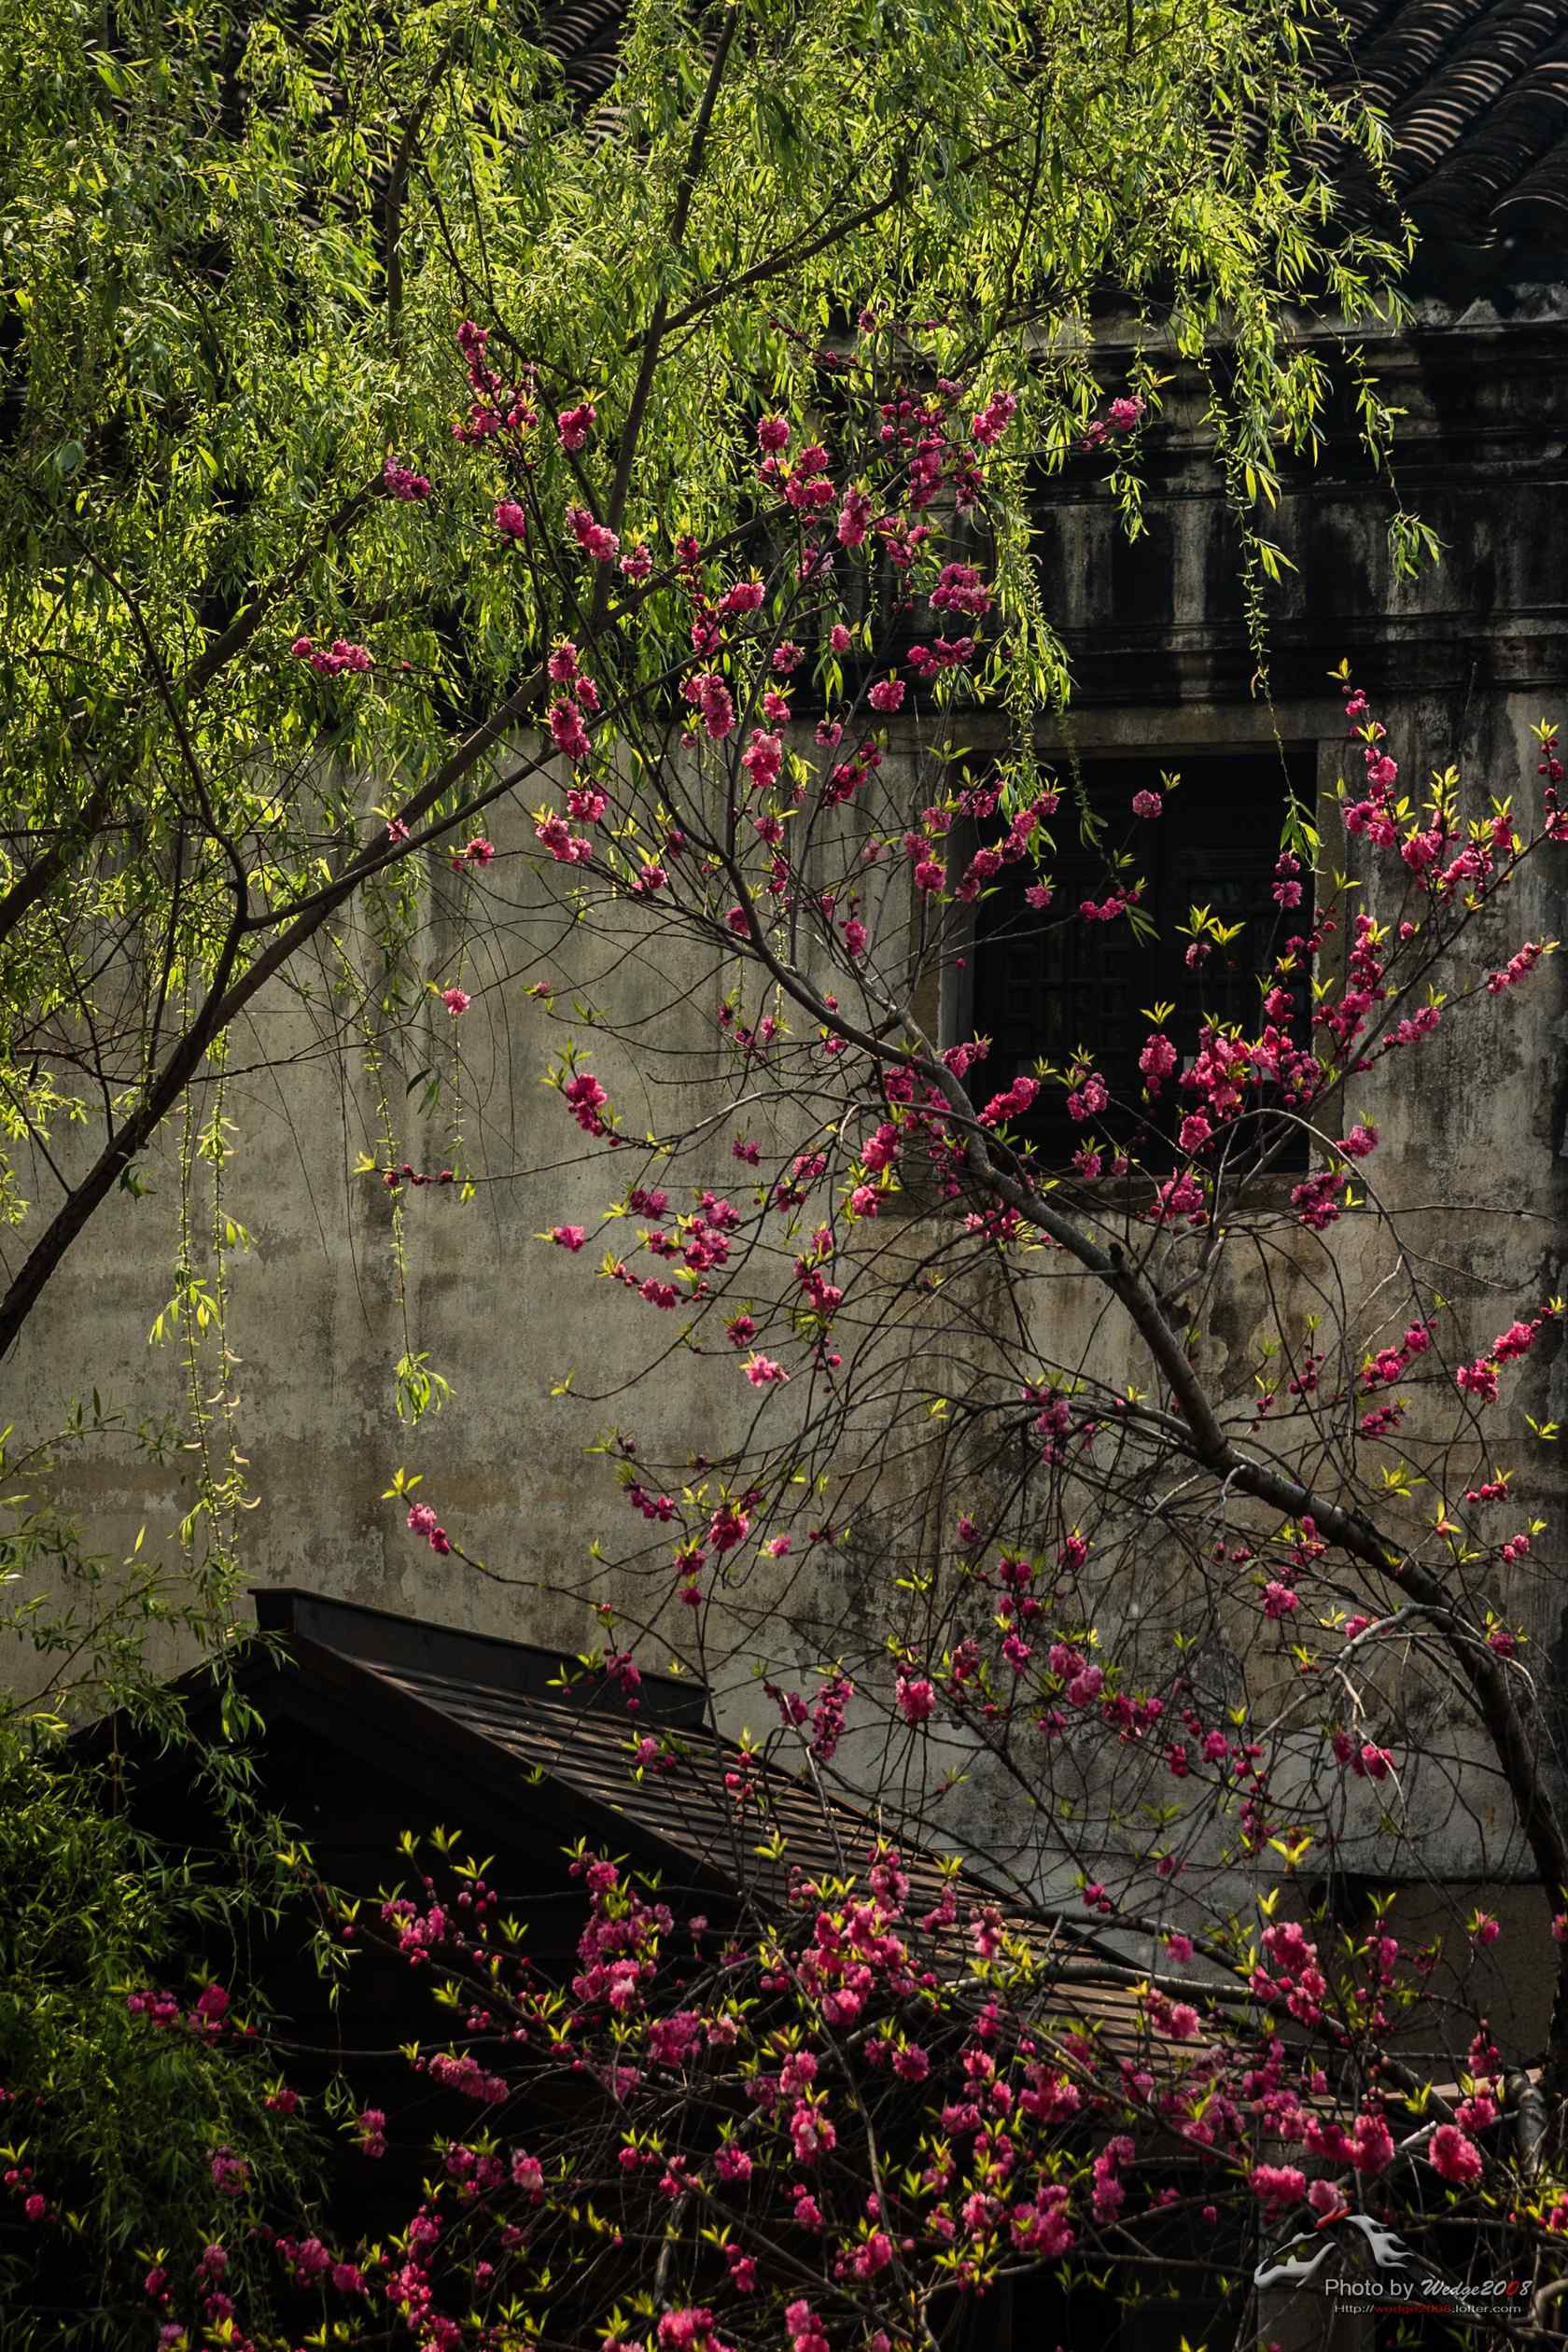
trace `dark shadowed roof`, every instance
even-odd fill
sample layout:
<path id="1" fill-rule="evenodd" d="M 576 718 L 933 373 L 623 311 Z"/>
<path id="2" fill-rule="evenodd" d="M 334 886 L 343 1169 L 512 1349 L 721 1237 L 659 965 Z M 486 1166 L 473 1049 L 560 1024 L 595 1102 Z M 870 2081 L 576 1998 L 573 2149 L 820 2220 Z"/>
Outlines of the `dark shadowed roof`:
<path id="1" fill-rule="evenodd" d="M 1468 246 L 1568 244 L 1568 0 L 1342 0 L 1345 40 L 1324 55 L 1335 83 L 1355 82 L 1387 117 L 1393 137 L 1393 176 L 1400 199 L 1425 235 Z M 567 90 L 584 112 L 597 105 L 611 83 L 627 0 L 568 0 L 544 13 L 541 43 L 561 60 Z"/>
<path id="2" fill-rule="evenodd" d="M 781 1763 L 748 1754 L 711 1728 L 707 1689 L 694 1680 L 645 1671 L 633 1690 L 548 1648 L 472 1633 L 287 1588 L 255 1592 L 259 1626 L 274 1642 L 253 1648 L 245 1678 L 268 1722 L 310 1726 L 363 1770 L 419 1780 L 455 1822 L 476 1800 L 486 1808 L 488 1835 L 502 1822 L 544 1863 L 581 1840 L 658 1875 L 666 1894 L 732 1918 L 750 1908 L 777 1916 L 794 1882 L 859 1876 L 879 1840 L 878 1819 Z M 1039 2029 L 1070 2058 L 1093 2051 L 1114 2063 L 1172 2065 L 1179 2073 L 1230 2031 L 1231 2005 L 1212 1981 L 1184 1983 L 1180 1991 L 1204 2016 L 1198 2041 L 1172 2040 L 1146 2016 L 1134 1966 L 1098 1939 L 1081 1916 L 1033 1909 L 888 1827 L 909 1883 L 905 1917 L 928 1965 L 956 1976 L 966 1971 L 976 1914 L 991 1907 L 1008 1939 L 1028 1946 L 1039 1991 Z M 930 1938 L 915 1925 L 953 1887 L 957 1924 Z M 358 1774 L 321 1796 L 326 1810 L 355 1811 Z M 639 1766 L 637 1751 L 651 1738 L 657 1757 Z M 193 1693 L 212 1688 L 205 1675 L 189 1678 Z M 749 1783 L 745 1802 L 737 1802 L 735 1775 Z"/>
<path id="3" fill-rule="evenodd" d="M 521 1909 L 567 1886 L 564 1855 L 580 1842 L 654 1874 L 668 1897 L 733 1922 L 752 1909 L 777 1916 L 794 1882 L 858 1876 L 879 1839 L 877 1819 L 780 1765 L 748 1754 L 712 1729 L 706 1688 L 692 1679 L 644 1671 L 633 1688 L 546 1647 L 480 1635 L 289 1588 L 254 1594 L 260 1634 L 233 1662 L 233 1677 L 259 1709 L 273 1757 L 308 1757 L 304 1785 L 324 1848 L 366 1847 L 367 1822 L 394 1825 L 361 1858 L 371 1874 L 362 1893 L 385 1883 L 403 1805 L 419 1799 L 497 1847 Z M 889 1830 L 909 1883 L 905 1920 L 926 1965 L 955 1977 L 967 1971 L 977 1913 L 992 1906 L 1010 1942 L 1026 1946 L 1038 1996 L 1037 2030 L 1071 2062 L 1095 2051 L 1113 2063 L 1187 2068 L 1231 2032 L 1232 2003 L 1211 1980 L 1181 1986 L 1204 2018 L 1199 2038 L 1172 2040 L 1145 2012 L 1135 1965 L 1101 1941 L 1081 1917 L 1034 1910 Z M 188 1750 L 145 1740 L 127 1716 L 87 1726 L 72 1743 L 87 1762 L 137 1757 L 136 1785 L 177 1789 L 191 1768 Z M 175 1685 L 192 1718 L 217 1715 L 224 1686 L 207 1666 Z M 958 1903 L 956 1924 L 932 1935 L 916 1925 L 951 1885 Z M 639 1765 L 637 1750 L 651 1740 L 653 1757 Z M 749 1783 L 738 1803 L 734 1774 Z"/>
<path id="4" fill-rule="evenodd" d="M 665 1887 L 721 1910 L 748 1903 L 777 1910 L 793 1880 L 845 1876 L 861 1870 L 879 1834 L 875 1819 L 786 1769 L 747 1756 L 711 1729 L 702 1685 L 646 1671 L 633 1692 L 548 1648 L 474 1634 L 287 1588 L 254 1594 L 259 1629 L 274 1642 L 252 1649 L 241 1676 L 269 1723 L 297 1722 L 331 1740 L 364 1770 L 419 1775 L 460 1820 L 465 1802 L 485 1802 L 492 1819 L 508 1816 L 557 1855 L 579 1837 L 659 1873 Z M 1082 1923 L 1024 1910 L 966 1869 L 952 1880 L 937 1855 L 898 1841 L 913 1916 L 931 1909 L 952 1883 L 961 1925 L 941 1941 L 958 1966 L 969 1950 L 968 1930 L 979 1907 L 996 1905 L 1007 1932 L 1031 1947 L 1057 2030 L 1079 2031 L 1120 2057 L 1150 2050 L 1150 2032 L 1130 1987 L 1134 1970 L 1096 1946 Z M 646 1736 L 657 1743 L 657 1760 L 639 1768 L 636 1751 Z M 213 1687 L 205 1673 L 188 1679 L 193 1705 Z M 353 1808 L 351 1782 L 323 1801 Z M 751 1784 L 743 1804 L 727 1776 L 739 1773 Z"/>
<path id="5" fill-rule="evenodd" d="M 471 1633 L 286 1588 L 255 1592 L 259 1627 L 284 1645 L 282 1669 L 269 1653 L 263 1670 L 287 1700 L 290 1681 L 313 1685 L 363 1733 L 371 1716 L 404 1752 L 434 1759 L 454 1746 L 488 1766 L 484 1778 L 513 1789 L 548 1783 L 562 1841 L 581 1829 L 615 1831 L 642 1857 L 666 1866 L 676 1883 L 782 1897 L 792 1875 L 831 1876 L 860 1870 L 879 1832 L 875 1819 L 773 1759 L 749 1756 L 711 1729 L 704 1685 L 644 1670 L 633 1690 L 550 1649 Z M 915 1909 L 931 1909 L 947 1882 L 937 1856 L 902 1846 Z M 964 1902 L 1015 1905 L 967 1870 L 958 1883 Z M 1016 1922 L 1043 1945 L 1051 1939 L 1051 1923 L 1020 1916 Z M 638 1744 L 651 1738 L 657 1753 L 639 1764 Z M 744 1801 L 730 1775 L 750 1784 Z"/>

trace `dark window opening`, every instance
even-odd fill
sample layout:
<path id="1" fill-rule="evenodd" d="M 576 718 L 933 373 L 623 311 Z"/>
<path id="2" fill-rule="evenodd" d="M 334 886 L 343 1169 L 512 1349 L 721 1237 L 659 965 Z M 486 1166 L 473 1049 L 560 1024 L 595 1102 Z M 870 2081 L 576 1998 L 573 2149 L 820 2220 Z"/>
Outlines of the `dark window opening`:
<path id="1" fill-rule="evenodd" d="M 991 1038 L 990 1055 L 971 1073 L 971 1090 L 982 1100 L 1044 1061 L 1065 1070 L 1085 1047 L 1113 1098 L 1111 1111 L 1081 1125 L 1068 1115 L 1064 1087 L 1047 1083 L 1017 1129 L 1051 1163 L 1063 1163 L 1091 1134 L 1149 1155 L 1154 1131 L 1171 1139 L 1190 1100 L 1175 1082 L 1196 1053 L 1205 1019 L 1256 1036 L 1263 1022 L 1261 983 L 1291 936 L 1309 932 L 1312 917 L 1310 875 L 1303 861 L 1301 906 L 1282 912 L 1272 896 L 1289 792 L 1310 812 L 1315 797 L 1315 757 L 1304 749 L 1281 763 L 1277 751 L 1242 755 L 1095 760 L 1082 770 L 1085 790 L 1105 830 L 1099 847 L 1085 847 L 1068 780 L 1052 829 L 1057 846 L 1040 870 L 1024 861 L 1007 868 L 978 907 L 969 967 L 973 1001 L 963 1033 Z M 1111 892 L 1115 855 L 1130 851 L 1155 938 L 1141 937 L 1125 916 L 1107 922 L 1085 921 L 1077 911 L 1085 899 L 1102 903 Z M 1155 1105 L 1142 1106 L 1139 1058 L 1158 1003 L 1175 1006 L 1164 1026 L 1179 1059 Z M 1194 969 L 1187 962 L 1189 911 L 1197 905 L 1239 932 Z M 1290 1033 L 1302 1043 L 1309 1036 L 1309 972 L 1292 975 Z M 1158 787 L 1162 768 L 1181 778 L 1153 821 L 1133 816 L 1133 794 Z M 1308 1163 L 1308 1139 L 1298 1128 L 1269 1165 L 1297 1170 Z M 1056 886 L 1050 907 L 1037 913 L 1024 895 L 1044 872 Z M 1248 1088 L 1248 1102 L 1267 1102 L 1271 1092 Z"/>

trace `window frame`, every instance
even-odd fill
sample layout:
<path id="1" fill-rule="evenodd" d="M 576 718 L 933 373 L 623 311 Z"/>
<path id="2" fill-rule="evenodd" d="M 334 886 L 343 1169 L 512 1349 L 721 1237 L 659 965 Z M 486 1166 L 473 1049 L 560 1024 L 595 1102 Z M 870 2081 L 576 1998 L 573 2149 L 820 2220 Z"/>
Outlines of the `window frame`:
<path id="1" fill-rule="evenodd" d="M 1267 735 L 1240 730 L 1222 737 L 1210 729 L 1183 739 L 1163 728 L 1115 728 L 1071 747 L 1041 746 L 1040 758 L 1062 779 L 1062 805 L 1052 830 L 1067 850 L 1064 866 L 1081 858 L 1070 781 L 1074 766 L 1088 784 L 1114 769 L 1129 793 L 1140 786 L 1157 787 L 1161 773 L 1208 772 L 1200 791 L 1211 785 L 1215 769 L 1275 770 L 1281 777 L 1281 807 L 1289 784 L 1322 830 L 1324 794 L 1331 796 L 1343 744 L 1308 724 Z M 975 1008 L 986 1001 L 976 985 L 975 965 L 980 926 L 978 903 L 969 905 L 942 968 L 938 998 L 941 1045 L 947 1049 L 979 1033 Z M 1072 1130 L 1059 1094 L 1060 1114 L 1031 1121 L 1019 1131 L 1049 1149 L 1053 1166 L 1066 1163 L 1062 1146 Z M 967 819 L 956 823 L 948 839 L 949 873 L 955 883 L 980 842 L 977 828 Z M 975 1065 L 969 1085 L 978 1101 L 1006 1085 L 1013 1074 L 1012 1065 L 989 1058 Z M 1175 814 L 1147 822 L 1131 818 L 1108 835 L 1107 847 L 1114 851 L 1134 833 L 1180 822 L 1180 787 L 1171 803 Z M 1150 1004 L 1163 985 L 1166 1001 L 1174 994 L 1168 983 L 1174 948 L 1168 935 L 1163 950 L 1149 949 L 1161 961 L 1149 976 Z M 1270 1160 L 1270 1173 L 1296 1183 L 1311 1158 L 1304 1144 L 1302 1151 Z M 1195 1041 L 1180 1029 L 1184 1009 L 1177 1014 L 1171 1033 L 1185 1064 Z M 1314 910 L 1309 897 L 1298 915 L 1284 918 L 1289 928 L 1310 929 Z M 1302 1021 L 1310 1008 L 1309 982 L 1322 963 L 1303 980 Z M 1168 923 L 1182 920 L 1187 907 L 1166 909 Z"/>

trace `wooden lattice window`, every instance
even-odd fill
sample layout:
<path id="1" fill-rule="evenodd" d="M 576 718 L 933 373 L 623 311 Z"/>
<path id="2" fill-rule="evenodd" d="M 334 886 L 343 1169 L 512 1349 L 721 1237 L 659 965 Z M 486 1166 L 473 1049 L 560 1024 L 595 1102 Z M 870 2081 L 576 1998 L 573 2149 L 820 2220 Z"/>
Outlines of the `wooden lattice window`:
<path id="1" fill-rule="evenodd" d="M 958 1008 L 962 1033 L 990 1037 L 991 1052 L 971 1075 L 972 1092 L 988 1097 L 1044 1059 L 1059 1068 L 1087 1046 L 1113 1098 L 1137 1106 L 1142 1084 L 1137 1064 L 1156 1002 L 1175 1005 L 1166 1029 L 1183 1063 L 1193 1056 L 1203 1016 L 1255 1033 L 1260 1023 L 1261 980 L 1291 934 L 1305 934 L 1311 923 L 1310 875 L 1302 871 L 1303 904 L 1282 914 L 1272 895 L 1289 793 L 1310 810 L 1315 791 L 1315 762 L 1310 750 L 1281 757 L 1272 749 L 1246 755 L 1093 759 L 1081 772 L 1091 805 L 1106 823 L 1101 848 L 1085 847 L 1068 792 L 1053 826 L 1057 847 L 1045 865 L 1056 887 L 1053 903 L 1042 913 L 1029 907 L 1024 891 L 1040 875 L 1023 862 L 1008 867 L 978 907 L 968 967 L 968 1001 Z M 1131 849 L 1156 938 L 1140 939 L 1127 919 L 1086 923 L 1076 911 L 1085 898 L 1102 903 L 1108 892 L 1107 853 Z M 1023 1130 L 1054 1157 L 1070 1153 L 1085 1137 L 1067 1116 L 1061 1088 L 1046 1087 Z M 1184 960 L 1190 938 L 1181 931 L 1195 904 L 1241 931 L 1195 972 Z M 1157 786 L 1162 767 L 1181 777 L 1157 820 L 1141 820 L 1130 813 L 1134 792 Z M 1295 980 L 1293 1033 L 1306 1038 L 1308 974 Z M 1118 1139 L 1134 1135 L 1137 1118 L 1112 1114 L 1097 1123 L 1099 1131 Z M 1307 1141 L 1295 1138 L 1275 1165 L 1304 1165 Z M 1164 1111 L 1176 1106 L 1176 1088 L 1167 1085 Z"/>

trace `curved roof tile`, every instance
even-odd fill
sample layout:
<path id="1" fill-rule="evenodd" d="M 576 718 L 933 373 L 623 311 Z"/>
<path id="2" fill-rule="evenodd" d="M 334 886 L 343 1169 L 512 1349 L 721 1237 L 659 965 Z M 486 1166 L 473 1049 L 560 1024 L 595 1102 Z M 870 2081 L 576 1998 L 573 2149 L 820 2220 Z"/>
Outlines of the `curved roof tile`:
<path id="1" fill-rule="evenodd" d="M 1568 0 L 1346 0 L 1346 37 L 1329 78 L 1340 89 L 1358 87 L 1386 114 L 1393 139 L 1392 177 L 1401 202 L 1423 231 L 1474 245 L 1489 245 L 1505 237 L 1525 242 L 1558 241 L 1568 208 Z"/>

